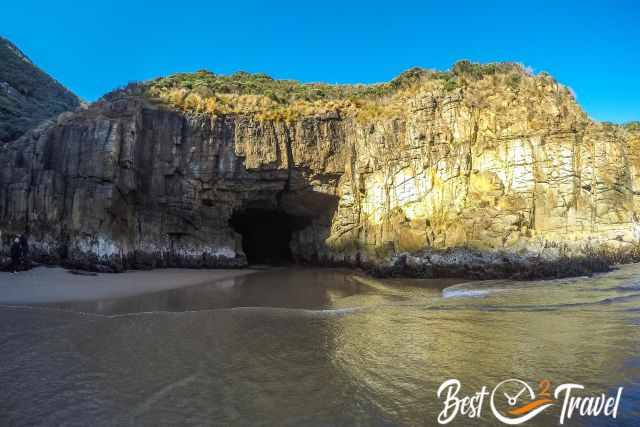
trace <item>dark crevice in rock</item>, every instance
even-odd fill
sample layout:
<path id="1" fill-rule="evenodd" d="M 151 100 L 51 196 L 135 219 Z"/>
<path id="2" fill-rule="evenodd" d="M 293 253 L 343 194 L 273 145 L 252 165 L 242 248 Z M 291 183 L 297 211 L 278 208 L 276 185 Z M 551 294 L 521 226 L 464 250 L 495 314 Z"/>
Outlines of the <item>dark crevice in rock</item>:
<path id="1" fill-rule="evenodd" d="M 295 165 L 293 154 L 291 139 L 288 128 L 286 128 L 285 133 L 285 140 L 287 155 L 287 166 L 288 170 L 287 181 L 285 187 L 286 192 L 291 190 L 291 186 L 293 174 L 293 170 Z"/>
<path id="2" fill-rule="evenodd" d="M 261 264 L 278 265 L 284 265 L 293 263 L 293 255 L 291 249 L 291 239 L 294 232 L 312 224 L 309 218 L 289 215 L 279 210 L 274 210 L 254 208 L 250 208 L 235 212 L 230 220 L 230 224 L 242 237 L 242 248 L 247 258 L 249 265 Z"/>

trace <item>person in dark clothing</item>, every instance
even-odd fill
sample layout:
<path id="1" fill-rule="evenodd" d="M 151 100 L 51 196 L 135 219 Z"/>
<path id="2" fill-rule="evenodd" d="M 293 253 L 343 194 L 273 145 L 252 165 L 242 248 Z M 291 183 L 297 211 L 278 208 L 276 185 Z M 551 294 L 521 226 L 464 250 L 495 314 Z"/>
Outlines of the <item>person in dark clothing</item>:
<path id="1" fill-rule="evenodd" d="M 15 274 L 20 266 L 21 259 L 21 255 L 22 251 L 19 238 L 16 238 L 13 243 L 10 249 L 11 263 L 8 270 Z"/>
<path id="2" fill-rule="evenodd" d="M 30 268 L 29 250 L 28 239 L 24 234 L 20 236 L 20 240 L 19 240 L 21 252 L 21 262 L 25 270 Z"/>

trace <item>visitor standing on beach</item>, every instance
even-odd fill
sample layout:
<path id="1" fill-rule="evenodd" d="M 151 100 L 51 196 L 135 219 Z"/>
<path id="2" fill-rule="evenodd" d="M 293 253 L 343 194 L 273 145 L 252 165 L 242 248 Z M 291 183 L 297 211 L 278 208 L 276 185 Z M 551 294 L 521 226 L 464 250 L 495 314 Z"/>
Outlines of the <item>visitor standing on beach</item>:
<path id="1" fill-rule="evenodd" d="M 9 269 L 14 275 L 20 266 L 22 252 L 21 248 L 20 239 L 16 237 L 10 249 L 11 260 L 11 264 Z"/>
<path id="2" fill-rule="evenodd" d="M 20 256 L 22 267 L 26 270 L 30 268 L 29 250 L 28 237 L 24 234 L 19 237 L 20 251 L 21 251 Z"/>

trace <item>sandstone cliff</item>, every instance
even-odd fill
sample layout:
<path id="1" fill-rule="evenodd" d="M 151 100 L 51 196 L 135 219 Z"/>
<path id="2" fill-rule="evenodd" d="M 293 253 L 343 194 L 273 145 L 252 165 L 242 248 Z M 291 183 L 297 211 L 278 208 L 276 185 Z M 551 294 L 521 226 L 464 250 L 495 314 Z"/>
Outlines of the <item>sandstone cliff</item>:
<path id="1" fill-rule="evenodd" d="M 39 259 L 101 269 L 164 266 L 244 266 L 248 253 L 274 245 L 299 262 L 366 265 L 387 273 L 396 271 L 422 275 L 462 275 L 478 277 L 578 274 L 607 267 L 604 262 L 634 259 L 640 232 L 640 133 L 634 128 L 595 123 L 580 109 L 570 91 L 545 74 L 534 76 L 515 64 L 479 65 L 461 62 L 448 74 L 414 69 L 385 84 L 369 86 L 303 85 L 245 73 L 225 78 L 205 72 L 179 75 L 125 88 L 108 95 L 88 108 L 32 131 L 15 142 L 0 147 L 0 228 L 4 239 L 28 229 Z M 578 267 L 567 267 L 566 260 L 578 261 Z M 286 234 L 285 249 L 277 237 Z"/>

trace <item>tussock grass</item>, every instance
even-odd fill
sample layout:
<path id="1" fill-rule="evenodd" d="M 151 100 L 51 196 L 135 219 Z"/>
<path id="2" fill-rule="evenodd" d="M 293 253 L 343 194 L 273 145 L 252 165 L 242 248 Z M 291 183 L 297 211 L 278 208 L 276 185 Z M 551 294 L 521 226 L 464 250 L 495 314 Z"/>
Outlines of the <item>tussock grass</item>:
<path id="1" fill-rule="evenodd" d="M 402 117 L 410 106 L 408 100 L 421 92 L 437 93 L 444 95 L 456 91 L 464 91 L 466 105 L 471 108 L 483 108 L 490 105 L 496 92 L 509 92 L 534 99 L 547 92 L 549 86 L 561 87 L 546 72 L 534 77 L 530 70 L 519 64 L 507 63 L 480 64 L 460 60 L 450 71 L 442 72 L 415 67 L 408 70 L 387 83 L 369 84 L 348 84 L 302 83 L 291 80 L 276 80 L 264 74 L 240 72 L 228 76 L 220 75 L 204 70 L 193 73 L 181 73 L 153 80 L 144 84 L 144 93 L 148 98 L 188 112 L 218 116 L 230 114 L 252 114 L 259 120 L 279 120 L 292 122 L 304 117 L 321 115 L 336 112 L 343 116 L 348 116 L 365 123 L 379 120 Z M 494 107 L 500 108 L 501 103 L 495 101 Z"/>

